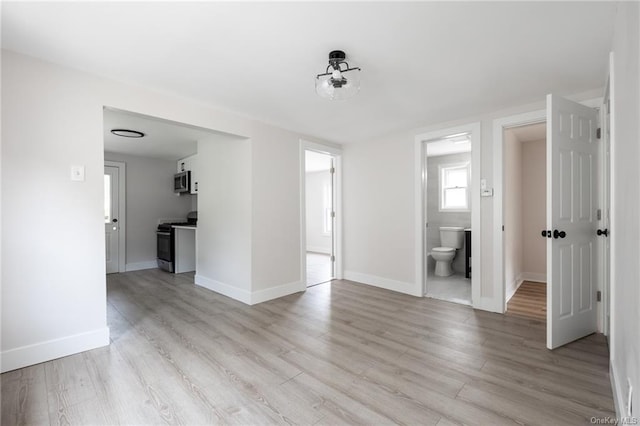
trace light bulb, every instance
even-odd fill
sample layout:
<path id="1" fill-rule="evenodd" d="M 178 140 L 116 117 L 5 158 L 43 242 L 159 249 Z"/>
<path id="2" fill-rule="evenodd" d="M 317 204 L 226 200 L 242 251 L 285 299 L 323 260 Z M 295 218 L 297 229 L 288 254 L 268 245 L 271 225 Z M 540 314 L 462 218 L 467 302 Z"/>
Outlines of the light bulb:
<path id="1" fill-rule="evenodd" d="M 336 80 L 340 80 L 342 78 L 342 74 L 340 70 L 339 69 L 335 69 L 332 73 L 332 79 Z"/>

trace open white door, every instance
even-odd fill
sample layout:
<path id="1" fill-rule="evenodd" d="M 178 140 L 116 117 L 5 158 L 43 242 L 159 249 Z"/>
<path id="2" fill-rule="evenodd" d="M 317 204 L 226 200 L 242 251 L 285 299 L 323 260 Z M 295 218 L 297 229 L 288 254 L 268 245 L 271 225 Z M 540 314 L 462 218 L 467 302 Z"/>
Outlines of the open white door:
<path id="1" fill-rule="evenodd" d="M 596 110 L 557 96 L 547 95 L 547 226 L 548 239 L 547 256 L 547 348 L 553 349 L 597 331 L 596 288 L 596 261 L 597 197 L 596 168 L 598 163 L 597 114 Z"/>

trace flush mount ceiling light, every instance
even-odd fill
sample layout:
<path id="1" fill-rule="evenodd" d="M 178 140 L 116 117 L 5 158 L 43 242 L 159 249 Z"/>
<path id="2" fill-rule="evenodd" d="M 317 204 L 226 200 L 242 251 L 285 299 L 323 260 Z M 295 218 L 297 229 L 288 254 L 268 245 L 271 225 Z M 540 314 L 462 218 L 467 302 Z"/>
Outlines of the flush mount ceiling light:
<path id="1" fill-rule="evenodd" d="M 319 96 L 333 100 L 342 100 L 347 99 L 355 95 L 360 90 L 360 73 L 361 69 L 357 67 L 351 68 L 345 60 L 347 55 L 342 51 L 335 50 L 329 53 L 329 63 L 325 73 L 317 75 L 315 83 L 316 87 L 316 91 Z"/>
<path id="2" fill-rule="evenodd" d="M 145 136 L 145 134 L 141 132 L 133 130 L 123 129 L 113 129 L 112 128 L 111 133 L 118 136 L 132 138 L 141 138 Z"/>

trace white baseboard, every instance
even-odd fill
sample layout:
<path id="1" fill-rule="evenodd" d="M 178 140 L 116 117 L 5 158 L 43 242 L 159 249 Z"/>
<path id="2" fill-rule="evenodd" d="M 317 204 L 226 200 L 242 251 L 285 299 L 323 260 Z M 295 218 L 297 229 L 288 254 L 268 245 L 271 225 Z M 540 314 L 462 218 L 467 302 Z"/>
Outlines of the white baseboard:
<path id="1" fill-rule="evenodd" d="M 306 251 L 309 252 L 319 253 L 326 254 L 331 254 L 331 249 L 330 247 L 312 246 L 307 246 Z"/>
<path id="2" fill-rule="evenodd" d="M 195 284 L 208 289 L 224 295 L 249 305 L 251 304 L 251 292 L 243 289 L 208 278 L 201 275 L 195 275 L 194 280 Z"/>
<path id="3" fill-rule="evenodd" d="M 109 328 L 105 327 L 99 329 L 74 335 L 20 347 L 2 352 L 0 369 L 2 373 L 40 363 L 109 345 Z"/>
<path id="4" fill-rule="evenodd" d="M 524 272 L 520 274 L 520 276 L 523 281 L 529 281 L 534 282 L 545 283 L 547 282 L 547 278 L 546 273 L 540 273 Z"/>
<path id="5" fill-rule="evenodd" d="M 510 300 L 524 281 L 534 282 L 541 283 L 546 283 L 546 274 L 542 273 L 522 272 L 516 278 L 514 282 L 515 284 L 511 286 L 511 289 L 507 288 L 506 303 Z"/>
<path id="6" fill-rule="evenodd" d="M 125 265 L 125 269 L 127 272 L 141 270 L 149 269 L 153 269 L 158 267 L 157 260 L 152 261 L 138 262 L 128 263 Z"/>
<path id="7" fill-rule="evenodd" d="M 415 283 L 402 282 L 390 279 L 367 274 L 365 274 L 353 271 L 344 271 L 344 279 L 353 281 L 398 292 L 419 297 L 423 297 L 423 292 L 422 287 L 418 289 Z"/>
<path id="8" fill-rule="evenodd" d="M 622 418 L 626 416 L 626 403 L 623 398 L 624 393 L 621 386 L 623 384 L 618 376 L 614 361 L 610 361 L 610 378 L 616 415 L 618 419 Z"/>
<path id="9" fill-rule="evenodd" d="M 306 286 L 300 281 L 290 283 L 253 292 L 238 288 L 197 274 L 194 279 L 195 284 L 205 288 L 232 298 L 248 305 L 253 305 L 306 290 Z"/>
<path id="10" fill-rule="evenodd" d="M 306 286 L 300 281 L 294 282 L 262 290 L 256 291 L 251 293 L 251 305 L 256 304 L 264 302 L 270 300 L 282 297 L 299 292 L 306 290 Z"/>
<path id="11" fill-rule="evenodd" d="M 523 274 L 519 274 L 516 278 L 513 285 L 508 288 L 508 293 L 505 301 L 508 302 L 515 294 L 524 281 L 525 280 L 521 278 Z"/>

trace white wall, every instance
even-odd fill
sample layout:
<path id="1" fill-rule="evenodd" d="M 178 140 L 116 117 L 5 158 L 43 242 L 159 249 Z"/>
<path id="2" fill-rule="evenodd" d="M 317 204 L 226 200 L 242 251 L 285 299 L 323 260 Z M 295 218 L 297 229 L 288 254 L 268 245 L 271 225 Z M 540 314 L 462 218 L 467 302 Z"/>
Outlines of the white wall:
<path id="1" fill-rule="evenodd" d="M 250 218 L 251 252 L 244 257 L 243 265 L 250 264 L 251 302 L 294 290 L 286 285 L 300 280 L 300 181 L 299 140 L 313 138 L 265 125 L 195 101 L 113 81 L 2 50 L 2 247 L 2 357 L 2 372 L 108 344 L 108 330 L 106 326 L 106 295 L 103 211 L 103 110 L 105 106 L 218 131 L 246 138 L 251 184 L 251 212 L 241 211 Z M 71 182 L 70 165 L 85 165 L 87 179 L 83 182 Z M 209 237 L 198 234 L 199 245 Z M 208 222 L 201 214 L 199 221 Z"/>
<path id="2" fill-rule="evenodd" d="M 522 179 L 522 144 L 511 130 L 504 130 L 504 146 L 503 150 L 504 160 L 504 188 L 503 203 L 504 207 L 503 214 L 504 230 L 503 234 L 504 242 L 504 277 L 506 285 L 505 295 L 507 300 L 512 296 L 521 282 L 523 269 L 523 224 L 522 220 L 523 208 Z"/>
<path id="3" fill-rule="evenodd" d="M 618 415 L 627 416 L 628 379 L 634 389 L 633 405 L 636 418 L 640 415 L 640 326 L 640 286 L 638 285 L 640 274 L 640 183 L 640 124 L 640 6 L 638 2 L 619 3 L 615 27 L 613 47 L 615 59 L 615 69 L 613 77 L 612 130 L 613 134 L 612 149 L 612 202 L 611 245 L 613 262 L 611 266 L 612 275 L 611 338 L 611 368 Z"/>
<path id="4" fill-rule="evenodd" d="M 160 219 L 185 219 L 187 214 L 191 209 L 192 195 L 184 195 L 176 196 L 173 191 L 173 176 L 176 172 L 176 162 L 174 161 L 105 152 L 104 156 L 105 160 L 124 162 L 126 166 L 126 271 L 156 267 L 156 256 L 157 252 L 156 235 L 157 224 Z"/>
<path id="5" fill-rule="evenodd" d="M 345 276 L 373 285 L 381 286 L 412 294 L 422 284 L 416 282 L 415 247 L 415 229 L 413 224 L 415 204 L 421 201 L 415 199 L 415 167 L 416 161 L 415 136 L 476 122 L 481 122 L 481 163 L 480 174 L 487 182 L 487 187 L 492 188 L 495 180 L 493 158 L 494 137 L 492 128 L 494 119 L 522 113 L 545 109 L 545 94 L 540 94 L 540 100 L 534 103 L 452 121 L 392 134 L 361 143 L 345 145 L 343 149 L 344 173 L 344 262 Z M 494 280 L 493 262 L 494 240 L 501 237 L 493 234 L 493 197 L 482 197 L 480 203 L 481 222 L 480 226 L 481 242 L 480 254 L 482 267 L 480 298 L 495 301 L 489 309 L 499 311 L 505 302 L 499 300 L 502 284 L 499 280 Z M 592 91 L 575 95 L 560 94 L 577 101 L 602 97 L 602 88 L 597 88 Z"/>
<path id="6" fill-rule="evenodd" d="M 414 234 L 414 159 L 413 136 L 408 133 L 385 137 L 365 143 L 345 145 L 343 149 L 343 212 L 344 278 L 384 287 L 411 294 L 415 286 L 414 261 L 414 239 L 419 237 Z"/>
<path id="7" fill-rule="evenodd" d="M 198 141 L 198 156 L 199 164 L 207 166 L 198 168 L 199 183 L 198 194 L 199 209 L 198 214 L 196 275 L 195 280 L 197 284 L 250 304 L 251 289 L 251 145 L 248 139 L 222 139 L 214 137 Z"/>
<path id="8" fill-rule="evenodd" d="M 306 189 L 305 193 L 306 203 L 306 233 L 307 251 L 322 253 L 331 254 L 331 234 L 324 233 L 324 222 L 325 216 L 324 207 L 324 199 L 325 187 L 331 184 L 331 175 L 329 171 L 306 172 Z"/>
<path id="9" fill-rule="evenodd" d="M 522 269 L 526 279 L 530 280 L 534 279 L 546 282 L 546 239 L 541 237 L 540 231 L 546 228 L 546 140 L 522 142 L 522 181 L 521 185 L 522 201 L 522 240 L 523 244 L 522 259 Z"/>

